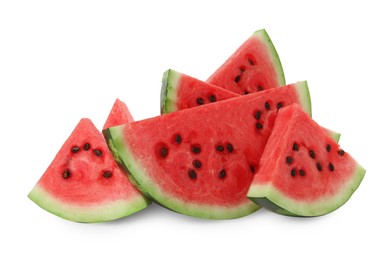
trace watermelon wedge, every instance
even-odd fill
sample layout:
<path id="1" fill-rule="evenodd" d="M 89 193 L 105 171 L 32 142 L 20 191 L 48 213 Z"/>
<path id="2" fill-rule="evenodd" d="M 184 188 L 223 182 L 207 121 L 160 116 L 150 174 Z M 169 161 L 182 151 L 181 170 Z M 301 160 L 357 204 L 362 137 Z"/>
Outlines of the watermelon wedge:
<path id="1" fill-rule="evenodd" d="M 144 196 L 130 183 L 126 174 L 119 168 L 110 152 L 102 134 L 89 119 L 83 118 L 78 124 L 72 133 L 63 145 L 50 165 L 32 190 L 27 196 L 42 208 L 65 219 L 77 222 L 100 222 L 113 220 L 127 216 L 146 208 L 151 202 Z M 127 107 L 118 99 L 110 113 L 108 126 L 112 122 L 127 123 L 130 117 Z"/>
<path id="2" fill-rule="evenodd" d="M 161 113 L 163 114 L 185 109 L 206 104 L 208 104 L 227 99 L 240 96 L 240 95 L 222 88 L 202 81 L 182 73 L 170 69 L 163 73 L 161 95 Z"/>
<path id="3" fill-rule="evenodd" d="M 260 161 L 259 169 L 253 180 L 247 195 L 253 201 L 259 205 L 279 214 L 294 216 L 319 216 L 332 212 L 341 206 L 349 199 L 360 184 L 365 174 L 364 168 L 358 163 L 331 138 L 325 134 L 322 128 L 305 113 L 300 107 L 294 104 L 281 109 L 278 113 L 275 124 Z"/>
<path id="4" fill-rule="evenodd" d="M 207 83 L 219 86 L 232 92 L 240 94 L 246 94 L 277 87 L 285 85 L 285 79 L 284 74 L 280 60 L 275 48 L 269 36 L 266 31 L 263 29 L 257 31 L 238 48 L 207 80 Z"/>
<path id="5" fill-rule="evenodd" d="M 299 82 L 285 87 L 276 88 L 244 96 L 237 97 L 219 102 L 180 111 L 107 129 L 103 131 L 110 147 L 122 168 L 129 172 L 143 191 L 160 204 L 174 211 L 188 215 L 202 218 L 219 219 L 238 218 L 256 211 L 259 207 L 247 199 L 246 195 L 268 138 L 273 127 L 277 111 L 283 107 L 293 103 L 298 103 L 310 114 L 310 98 L 306 82 Z"/>
<path id="6" fill-rule="evenodd" d="M 169 69 L 164 73 L 162 82 L 161 105 L 161 110 L 162 114 L 169 113 L 189 108 L 203 105 L 241 96 L 241 95 L 231 92 L 219 87 L 202 81 L 195 78 L 171 69 Z M 341 134 L 325 128 L 324 131 L 338 143 Z"/>
<path id="7" fill-rule="evenodd" d="M 104 129 L 122 124 L 123 124 L 135 121 L 127 106 L 125 103 L 118 99 L 116 99 L 104 125 L 103 128 Z"/>

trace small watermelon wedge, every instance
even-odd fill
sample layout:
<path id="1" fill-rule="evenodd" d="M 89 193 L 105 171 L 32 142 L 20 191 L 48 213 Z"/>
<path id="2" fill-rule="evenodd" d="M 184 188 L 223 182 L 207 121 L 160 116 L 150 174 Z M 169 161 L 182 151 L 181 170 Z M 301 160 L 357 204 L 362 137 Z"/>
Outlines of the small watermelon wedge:
<path id="1" fill-rule="evenodd" d="M 96 128 L 90 119 L 82 118 L 76 127 L 59 151 L 54 159 L 28 196 L 32 201 L 45 210 L 65 219 L 77 222 L 101 222 L 113 220 L 133 214 L 147 207 L 151 202 L 130 183 L 126 174 L 119 168 L 110 152 L 101 132 Z M 111 122 L 118 123 L 128 123 L 132 117 L 124 103 L 117 99 L 105 124 L 111 127 Z"/>
<path id="2" fill-rule="evenodd" d="M 310 114 L 310 98 L 306 82 L 299 82 L 294 84 L 234 98 L 215 103 L 183 110 L 168 114 L 107 129 L 103 131 L 109 145 L 121 167 L 135 179 L 141 190 L 145 191 L 152 199 L 165 207 L 180 213 L 201 218 L 218 219 L 238 218 L 256 211 L 259 207 L 247 199 L 246 195 L 265 145 L 273 127 L 277 111 L 283 107 L 293 103 L 298 103 Z"/>
<path id="3" fill-rule="evenodd" d="M 323 131 L 321 127 L 306 114 L 300 107 L 293 104 L 280 110 L 275 122 L 275 126 L 267 143 L 259 164 L 258 169 L 247 194 L 250 199 L 259 205 L 279 214 L 294 216 L 320 216 L 334 211 L 345 203 L 359 186 L 365 174 L 365 169 L 358 163 L 331 138 Z"/>
<path id="4" fill-rule="evenodd" d="M 111 110 L 103 127 L 103 129 L 131 122 L 135 121 L 134 120 L 134 119 L 128 108 L 126 104 L 119 99 L 116 99 Z"/>
<path id="5" fill-rule="evenodd" d="M 285 79 L 284 74 L 280 60 L 276 50 L 266 30 L 262 29 L 255 32 L 208 78 L 206 82 L 211 84 L 216 85 L 235 93 L 240 94 L 246 94 L 277 87 L 285 85 Z"/>

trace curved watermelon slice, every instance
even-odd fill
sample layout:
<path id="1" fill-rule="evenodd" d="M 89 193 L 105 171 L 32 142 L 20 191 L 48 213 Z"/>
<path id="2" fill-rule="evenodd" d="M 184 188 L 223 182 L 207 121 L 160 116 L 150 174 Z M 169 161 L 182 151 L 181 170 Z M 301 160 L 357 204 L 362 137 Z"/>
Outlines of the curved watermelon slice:
<path id="1" fill-rule="evenodd" d="M 341 149 L 337 143 L 324 132 L 322 128 L 305 113 L 299 106 L 291 105 L 279 111 L 274 128 L 268 141 L 260 161 L 259 169 L 253 180 L 247 195 L 252 200 L 261 206 L 280 214 L 295 216 L 318 216 L 330 213 L 344 204 L 358 187 L 364 177 L 365 171 L 348 153 Z"/>
<path id="2" fill-rule="evenodd" d="M 263 29 L 257 31 L 238 48 L 207 80 L 207 83 L 219 86 L 232 92 L 240 94 L 246 94 L 277 87 L 285 85 L 285 79 L 284 74 L 280 60 L 275 48 L 269 36 L 266 31 Z"/>
<path id="3" fill-rule="evenodd" d="M 81 119 L 72 133 L 63 145 L 46 171 L 29 194 L 29 198 L 42 208 L 65 219 L 78 222 L 96 222 L 109 221 L 130 215 L 147 207 L 151 203 L 129 181 L 126 174 L 119 168 L 110 152 L 103 136 L 89 119 Z M 122 109 L 121 112 L 130 113 L 124 109 L 125 103 L 117 100 L 110 115 L 111 122 L 117 122 L 123 118 L 130 117 L 119 117 L 116 110 Z"/>
<path id="4" fill-rule="evenodd" d="M 283 107 L 293 103 L 300 103 L 310 114 L 310 99 L 306 82 L 301 82 L 287 86 L 268 90 L 263 93 L 257 93 L 233 98 L 224 101 L 180 111 L 107 129 L 103 131 L 111 150 L 118 159 L 122 168 L 131 173 L 142 190 L 160 204 L 174 211 L 197 217 L 216 219 L 238 218 L 256 211 L 259 207 L 246 198 L 246 194 L 255 172 L 261 155 L 274 124 L 274 120 L 278 110 Z"/>

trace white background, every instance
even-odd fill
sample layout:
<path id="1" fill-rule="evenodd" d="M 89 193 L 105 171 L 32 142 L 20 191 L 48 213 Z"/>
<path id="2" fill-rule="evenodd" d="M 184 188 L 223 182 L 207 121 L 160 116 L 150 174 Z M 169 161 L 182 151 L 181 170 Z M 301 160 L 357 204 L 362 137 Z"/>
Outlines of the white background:
<path id="1" fill-rule="evenodd" d="M 1 115 L 0 212 L 0 259 L 132 259 L 136 258 L 181 259 L 262 259 L 267 257 L 301 259 L 353 259 L 384 259 L 384 152 L 383 102 L 385 46 L 384 26 L 385 20 L 380 1 L 291 1 L 192 1 L 187 4 L 180 1 L 0 1 L 0 111 Z M 313 118 L 324 126 L 342 133 L 341 146 L 355 157 L 368 171 L 358 191 L 342 208 L 326 216 L 308 219 L 279 216 L 263 210 L 241 219 L 222 221 L 201 220 L 177 214 L 155 205 L 130 217 L 109 223 L 95 224 L 80 224 L 64 220 L 42 210 L 26 197 L 79 120 L 88 116 L 101 129 L 116 97 L 126 102 L 135 118 L 140 119 L 158 115 L 161 80 L 164 70 L 171 68 L 204 80 L 245 40 L 256 30 L 263 28 L 267 30 L 280 56 L 288 83 L 308 79 L 313 105 Z"/>

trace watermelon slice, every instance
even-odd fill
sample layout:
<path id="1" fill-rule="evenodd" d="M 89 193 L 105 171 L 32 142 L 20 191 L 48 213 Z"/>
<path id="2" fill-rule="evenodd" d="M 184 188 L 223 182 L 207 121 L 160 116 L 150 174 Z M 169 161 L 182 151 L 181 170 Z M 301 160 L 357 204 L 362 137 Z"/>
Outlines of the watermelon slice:
<path id="1" fill-rule="evenodd" d="M 133 122 L 134 120 L 126 104 L 120 100 L 116 99 L 111 110 L 109 115 L 103 127 L 103 129 L 109 128 L 115 126 L 126 123 Z"/>
<path id="2" fill-rule="evenodd" d="M 190 76 L 183 74 L 171 69 L 170 69 L 163 73 L 161 96 L 161 113 L 164 114 L 197 106 L 216 102 L 222 100 L 240 96 L 240 95 L 222 88 L 199 80 Z"/>
<path id="3" fill-rule="evenodd" d="M 348 153 L 341 149 L 335 141 L 325 134 L 321 127 L 306 114 L 299 106 L 292 105 L 280 110 L 276 119 L 275 124 L 260 161 L 259 169 L 253 180 L 247 195 L 251 200 L 264 207 L 280 214 L 296 216 L 318 216 L 330 213 L 345 203 L 359 186 L 366 171 Z"/>
<path id="4" fill-rule="evenodd" d="M 306 82 L 300 82 L 288 86 L 266 90 L 263 94 L 258 93 L 237 97 L 219 102 L 180 111 L 107 129 L 103 131 L 111 150 L 114 152 L 123 169 L 130 172 L 142 189 L 158 203 L 174 211 L 197 217 L 216 219 L 238 218 L 256 211 L 259 207 L 247 199 L 246 195 L 265 145 L 273 127 L 278 109 L 293 103 L 299 103 L 310 114 L 310 99 Z"/>
<path id="5" fill-rule="evenodd" d="M 126 174 L 119 168 L 110 152 L 103 136 L 89 119 L 81 119 L 72 133 L 63 145 L 46 171 L 29 194 L 29 198 L 42 208 L 65 219 L 78 222 L 99 222 L 108 221 L 124 217 L 146 208 L 151 203 L 129 181 Z M 110 122 L 118 122 L 117 118 L 130 119 L 129 115 L 118 116 L 117 109 L 121 112 L 130 113 L 124 108 L 125 104 L 117 100 L 109 116 Z M 129 121 L 120 121 L 121 124 Z"/>
<path id="6" fill-rule="evenodd" d="M 219 86 L 232 92 L 240 94 L 245 94 L 285 85 L 285 79 L 280 59 L 270 38 L 266 31 L 263 29 L 257 31 L 238 48 L 207 80 L 207 83 Z"/>
<path id="7" fill-rule="evenodd" d="M 226 90 L 217 86 L 207 83 L 182 73 L 169 69 L 164 74 L 163 79 L 161 99 L 161 112 L 164 114 L 202 105 L 208 104 L 240 96 L 240 95 Z M 325 128 L 326 134 L 328 135 L 338 142 L 341 134 Z"/>

